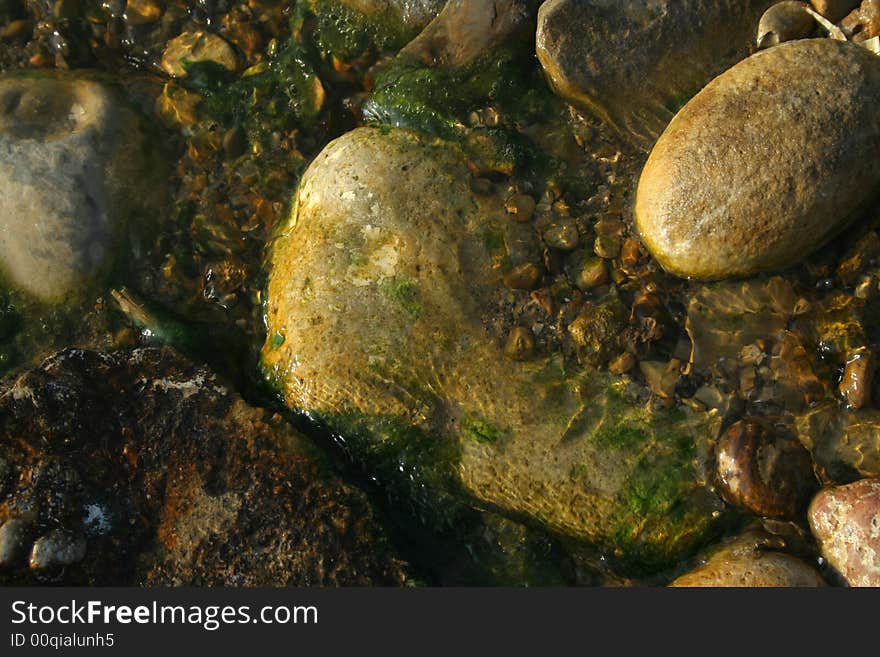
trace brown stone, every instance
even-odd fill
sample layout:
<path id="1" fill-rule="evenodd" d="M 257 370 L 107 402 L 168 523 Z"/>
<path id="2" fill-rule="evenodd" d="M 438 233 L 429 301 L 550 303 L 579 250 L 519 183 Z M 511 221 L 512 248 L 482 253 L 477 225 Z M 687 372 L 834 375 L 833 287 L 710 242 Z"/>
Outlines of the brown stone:
<path id="1" fill-rule="evenodd" d="M 538 17 L 537 54 L 551 87 L 565 100 L 609 123 L 628 136 L 638 145 L 648 149 L 682 104 L 714 77 L 749 54 L 759 18 L 774 0 L 631 0 L 627 2 L 610 2 L 606 0 L 549 0 L 541 6 Z"/>
<path id="2" fill-rule="evenodd" d="M 775 551 L 772 539 L 762 536 L 748 534 L 721 548 L 707 558 L 704 564 L 681 576 L 671 583 L 672 587 L 822 587 L 826 585 L 819 573 L 811 566 L 799 558 L 786 553 Z"/>
<path id="3" fill-rule="evenodd" d="M 762 270 L 781 268 L 797 262 L 839 232 L 867 204 L 880 180 L 874 155 L 880 144 L 880 117 L 875 110 L 880 98 L 880 59 L 854 44 L 825 39 L 791 41 L 758 53 L 718 77 L 681 110 L 655 145 L 640 178 L 635 207 L 636 223 L 646 246 L 665 269 L 683 277 L 713 279 L 749 275 Z"/>

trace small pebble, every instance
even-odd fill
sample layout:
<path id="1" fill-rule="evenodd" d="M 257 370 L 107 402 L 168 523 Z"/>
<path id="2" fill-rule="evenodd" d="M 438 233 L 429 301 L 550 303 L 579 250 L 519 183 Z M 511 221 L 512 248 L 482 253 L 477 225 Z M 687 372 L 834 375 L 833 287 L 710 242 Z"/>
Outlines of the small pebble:
<path id="1" fill-rule="evenodd" d="M 530 329 L 523 327 L 515 327 L 509 334 L 504 349 L 505 355 L 511 359 L 517 361 L 527 360 L 534 352 L 535 343 L 533 334 Z"/>
<path id="2" fill-rule="evenodd" d="M 673 581 L 671 587 L 825 587 L 825 582 L 815 568 L 802 560 L 772 548 L 778 548 L 778 542 L 759 534 L 749 533 L 717 549 L 696 568 Z"/>
<path id="3" fill-rule="evenodd" d="M 536 207 L 536 202 L 531 196 L 524 194 L 517 194 L 508 199 L 505 205 L 505 208 L 509 214 L 513 216 L 518 222 L 528 222 L 533 218 Z"/>
<path id="4" fill-rule="evenodd" d="M 797 440 L 777 435 L 763 422 L 756 419 L 744 419 L 732 425 L 719 440 L 716 451 L 716 471 L 722 494 L 730 503 L 744 508 L 760 516 L 783 518 L 793 518 L 805 508 L 817 486 L 813 470 L 812 456 Z"/>
<path id="5" fill-rule="evenodd" d="M 575 286 L 584 291 L 598 287 L 607 283 L 609 279 L 608 270 L 605 261 L 601 258 L 589 255 L 585 255 L 575 259 L 573 263 L 568 266 L 568 272 L 572 282 Z"/>
<path id="6" fill-rule="evenodd" d="M 877 364 L 876 359 L 872 351 L 867 349 L 860 349 L 848 359 L 844 371 L 838 390 L 849 406 L 854 409 L 862 408 L 871 404 L 871 388 Z"/>
<path id="7" fill-rule="evenodd" d="M 185 32 L 169 42 L 162 56 L 161 65 L 164 71 L 174 77 L 187 77 L 187 65 L 197 63 L 210 61 L 218 64 L 230 72 L 235 72 L 239 65 L 238 57 L 232 46 L 219 36 L 201 31 Z"/>
<path id="8" fill-rule="evenodd" d="M 599 258 L 608 259 L 616 258 L 620 254 L 621 244 L 620 240 L 614 236 L 600 234 L 596 237 L 594 245 L 594 251 Z"/>
<path id="9" fill-rule="evenodd" d="M 631 238 L 627 238 L 622 245 L 620 254 L 621 260 L 621 264 L 625 267 L 632 267 L 639 263 L 643 257 L 643 253 L 640 245 L 637 240 Z"/>
<path id="10" fill-rule="evenodd" d="M 759 49 L 771 47 L 783 42 L 805 38 L 811 35 L 816 29 L 815 19 L 807 12 L 804 3 L 794 0 L 786 0 L 770 7 L 763 15 L 759 23 L 756 43 Z"/>
<path id="11" fill-rule="evenodd" d="M 576 248 L 579 244 L 580 239 L 577 227 L 575 221 L 569 218 L 565 218 L 553 223 L 544 230 L 543 237 L 544 241 L 549 247 L 563 251 L 570 251 Z"/>
<path id="12" fill-rule="evenodd" d="M 38 539 L 33 545 L 30 556 L 29 564 L 32 569 L 44 569 L 56 566 L 66 566 L 79 562 L 85 557 L 87 545 L 84 537 L 80 535 L 71 533 L 60 529 L 55 529 Z"/>
<path id="13" fill-rule="evenodd" d="M 836 23 L 842 19 L 860 4 L 860 0 L 811 0 L 811 3 L 817 12 L 832 22 Z"/>
<path id="14" fill-rule="evenodd" d="M 542 276 L 542 269 L 533 263 L 527 263 L 515 267 L 505 275 L 503 281 L 507 288 L 521 290 L 532 290 L 537 286 Z"/>
<path id="15" fill-rule="evenodd" d="M 609 371 L 615 374 L 624 374 L 632 370 L 636 363 L 636 358 L 631 352 L 623 352 L 615 359 L 608 366 Z"/>

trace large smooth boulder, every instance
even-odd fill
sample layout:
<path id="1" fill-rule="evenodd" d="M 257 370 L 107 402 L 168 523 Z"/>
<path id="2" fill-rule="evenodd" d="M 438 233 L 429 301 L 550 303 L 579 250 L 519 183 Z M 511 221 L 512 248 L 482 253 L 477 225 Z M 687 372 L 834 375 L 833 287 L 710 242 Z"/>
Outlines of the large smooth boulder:
<path id="1" fill-rule="evenodd" d="M 677 114 L 653 149 L 640 177 L 635 206 L 636 225 L 646 246 L 665 269 L 682 277 L 713 279 L 750 275 L 763 270 L 782 268 L 796 263 L 840 232 L 873 197 L 880 178 L 880 167 L 874 154 L 880 146 L 880 117 L 875 110 L 880 98 L 880 58 L 857 45 L 826 39 L 810 39 L 785 43 L 754 55 L 715 79 Z"/>
<path id="2" fill-rule="evenodd" d="M 108 273 L 120 259 L 130 229 L 141 230 L 162 211 L 166 183 L 159 158 L 155 155 L 155 140 L 150 141 L 140 118 L 105 83 L 79 74 L 41 73 L 10 75 L 0 78 L 0 278 L 40 300 L 56 302 L 77 294 Z"/>
<path id="3" fill-rule="evenodd" d="M 772 0 L 549 0 L 542 5 L 538 16 L 537 53 L 548 80 L 555 92 L 572 104 L 611 124 L 641 147 L 648 149 L 680 107 L 714 77 L 749 54 L 761 13 L 773 4 Z"/>
<path id="4" fill-rule="evenodd" d="M 309 442 L 273 413 L 249 405 L 205 367 L 191 363 L 169 348 L 107 353 L 69 349 L 53 355 L 40 366 L 0 383 L 0 583 L 4 584 L 257 586 L 398 585 L 405 580 L 403 565 L 390 548 L 364 494 L 340 481 Z"/>
<path id="5" fill-rule="evenodd" d="M 418 495 L 450 495 L 496 509 L 651 568 L 674 560 L 711 534 L 721 503 L 708 489 L 710 443 L 718 431 L 718 418 L 711 414 L 691 414 L 683 409 L 651 410 L 624 379 L 570 365 L 549 354 L 512 361 L 504 355 L 504 338 L 492 332 L 505 321 L 493 314 L 505 295 L 504 243 L 495 237 L 511 225 L 501 194 L 478 195 L 471 190 L 472 179 L 465 158 L 452 147 L 401 130 L 360 128 L 330 143 L 303 176 L 288 220 L 281 226 L 271 253 L 266 314 L 269 334 L 261 356 L 267 376 L 280 390 L 288 404 L 326 422 L 379 477 L 381 467 L 414 480 Z"/>

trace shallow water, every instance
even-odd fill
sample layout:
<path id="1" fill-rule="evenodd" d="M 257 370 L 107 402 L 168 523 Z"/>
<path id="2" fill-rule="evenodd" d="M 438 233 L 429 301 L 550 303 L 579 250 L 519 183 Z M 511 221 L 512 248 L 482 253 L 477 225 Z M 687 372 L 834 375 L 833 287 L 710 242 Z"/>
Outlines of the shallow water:
<path id="1" fill-rule="evenodd" d="M 788 427 L 820 427 L 825 433 L 800 438 L 824 446 L 816 467 L 821 483 L 851 480 L 852 468 L 841 463 L 834 444 L 856 433 L 801 419 L 823 403 L 835 417 L 846 411 L 837 388 L 845 364 L 859 348 L 871 348 L 880 336 L 880 320 L 870 307 L 878 292 L 880 245 L 870 217 L 847 235 L 790 270 L 735 283 L 702 284 L 669 277 L 638 246 L 631 215 L 633 192 L 644 156 L 606 127 L 573 111 L 549 94 L 535 57 L 512 46 L 447 77 L 389 63 L 388 57 L 413 34 L 379 39 L 343 15 L 324 19 L 269 0 L 245 3 L 165 3 L 162 21 L 142 22 L 108 4 L 81 14 L 55 16 L 45 3 L 30 3 L 22 15 L 32 29 L 1 43 L 0 62 L 5 71 L 39 68 L 99 69 L 108 72 L 153 123 L 174 171 L 167 210 L 145 240 L 130 242 L 109 288 L 85 293 L 60 308 L 46 307 L 0 285 L 0 373 L 13 374 L 58 348 L 72 344 L 107 349 L 167 342 L 221 374 L 252 404 L 275 408 L 323 447 L 346 478 L 371 492 L 403 557 L 414 565 L 414 580 L 434 584 L 626 584 L 611 555 L 575 544 L 568 538 L 503 518 L 495 508 L 467 508 L 449 522 L 413 489 L 360 461 L 352 436 L 339 435 L 308 415 L 288 411 L 262 379 L 257 358 L 265 338 L 265 259 L 275 228 L 287 217 L 291 195 L 308 163 L 334 138 L 365 122 L 385 122 L 430 132 L 464 147 L 480 185 L 528 192 L 549 219 L 522 234 L 486 235 L 499 244 L 501 267 L 538 248 L 548 280 L 537 292 L 499 288 L 484 310 L 486 330 L 501 343 L 512 325 L 541 326 L 534 349 L 574 370 L 609 369 L 624 352 L 634 356 L 627 377 L 648 407 L 716 412 L 726 426 L 743 416 L 758 415 Z M 192 67 L 186 79 L 171 81 L 159 65 L 165 42 L 185 29 L 211 28 L 236 45 L 243 62 L 235 74 L 208 65 Z M 581 242 L 602 251 L 609 278 L 584 292 L 571 284 L 569 256 L 540 244 L 541 234 L 560 217 L 575 223 Z M 620 308 L 620 334 L 597 336 L 598 345 L 579 344 L 570 327 L 584 308 Z M 393 465 L 416 481 L 421 466 L 418 455 L 400 454 Z M 683 560 L 640 581 L 659 584 L 689 564 Z M 761 520 L 737 510 L 718 534 Z"/>

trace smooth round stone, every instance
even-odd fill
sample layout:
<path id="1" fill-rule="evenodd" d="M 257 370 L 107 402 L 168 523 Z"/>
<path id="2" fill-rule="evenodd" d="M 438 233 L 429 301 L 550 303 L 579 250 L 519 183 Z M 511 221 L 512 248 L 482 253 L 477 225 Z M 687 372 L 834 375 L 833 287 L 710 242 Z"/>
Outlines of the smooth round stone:
<path id="1" fill-rule="evenodd" d="M 702 565 L 679 577 L 671 583 L 672 587 L 825 587 L 825 582 L 814 567 L 802 560 L 789 554 L 768 549 L 774 547 L 768 539 L 759 535 L 747 534 L 713 552 Z"/>
<path id="2" fill-rule="evenodd" d="M 756 54 L 715 79 L 679 112 L 655 145 L 640 177 L 635 206 L 636 223 L 646 246 L 665 269 L 680 276 L 707 279 L 745 276 L 794 264 L 840 232 L 871 199 L 880 179 L 876 153 L 880 143 L 880 58 L 857 45 L 826 39 L 810 39 L 785 43 Z"/>
<path id="3" fill-rule="evenodd" d="M 0 77 L 0 279 L 45 301 L 58 301 L 79 291 L 110 268 L 115 249 L 133 212 L 154 216 L 159 210 L 163 186 L 154 184 L 158 167 L 137 117 L 106 85 L 91 78 L 42 73 Z"/>
<path id="4" fill-rule="evenodd" d="M 33 546 L 30 557 L 30 567 L 38 570 L 47 568 L 74 564 L 82 560 L 86 556 L 87 544 L 85 538 L 78 534 L 73 534 L 60 529 L 55 529 L 38 539 Z"/>
<path id="5" fill-rule="evenodd" d="M 758 515 L 769 517 L 794 517 L 805 508 L 812 494 L 817 488 L 810 454 L 799 441 L 774 434 L 770 427 L 757 419 L 744 419 L 733 424 L 719 439 L 716 454 L 717 477 L 725 499 Z"/>
<path id="6" fill-rule="evenodd" d="M 880 587 L 880 479 L 861 479 L 851 484 L 827 489 L 818 494 L 811 504 L 809 511 L 810 526 L 819 543 L 823 555 L 851 586 Z"/>

